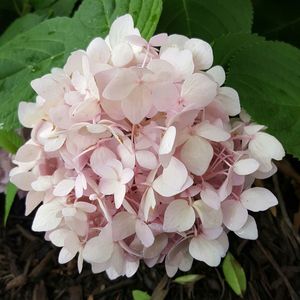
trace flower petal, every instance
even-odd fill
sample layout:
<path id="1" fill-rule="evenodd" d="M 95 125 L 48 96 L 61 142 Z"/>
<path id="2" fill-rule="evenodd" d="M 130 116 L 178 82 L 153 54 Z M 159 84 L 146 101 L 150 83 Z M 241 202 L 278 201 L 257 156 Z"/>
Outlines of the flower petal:
<path id="1" fill-rule="evenodd" d="M 188 203 L 186 200 L 175 200 L 169 204 L 165 212 L 164 217 L 163 228 L 165 232 L 183 232 L 190 229 L 194 224 L 195 220 L 195 214 L 193 209 Z"/>
<path id="2" fill-rule="evenodd" d="M 242 193 L 240 197 L 241 202 L 245 208 L 253 212 L 264 211 L 271 207 L 272 207 L 278 204 L 278 201 L 274 194 L 268 190 L 264 188 L 259 187 L 255 187 L 247 190 Z"/>

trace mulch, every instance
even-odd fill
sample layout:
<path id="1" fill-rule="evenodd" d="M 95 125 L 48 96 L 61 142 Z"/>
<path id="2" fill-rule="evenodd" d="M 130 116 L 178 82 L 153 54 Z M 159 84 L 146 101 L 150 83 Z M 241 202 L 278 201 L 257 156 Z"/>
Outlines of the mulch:
<path id="1" fill-rule="evenodd" d="M 143 264 L 136 275 L 131 278 L 120 278 L 111 282 L 105 274 L 93 274 L 86 264 L 82 273 L 78 274 L 75 260 L 63 266 L 57 263 L 58 250 L 43 239 L 43 234 L 38 234 L 31 231 L 32 216 L 24 218 L 24 200 L 17 199 L 14 204 L 6 228 L 0 228 L 0 300 L 59 300 L 68 299 L 77 300 L 86 299 L 90 300 L 97 299 L 132 299 L 132 290 L 137 289 L 145 291 L 152 295 L 152 299 L 157 300 L 170 299 L 174 300 L 189 299 L 213 300 L 220 299 L 226 300 L 239 299 L 225 282 L 221 267 L 215 268 L 210 268 L 199 262 L 195 262 L 189 274 L 202 274 L 204 278 L 195 283 L 188 286 L 181 286 L 165 276 L 164 266 L 160 265 L 150 269 Z M 300 237 L 299 233 L 300 223 L 300 162 L 290 157 L 278 164 L 279 172 L 270 179 L 263 181 L 256 181 L 256 185 L 265 186 L 274 192 L 279 200 L 279 205 L 275 208 L 268 211 L 254 215 L 259 227 L 259 239 L 255 241 L 240 240 L 233 233 L 229 234 L 231 252 L 243 267 L 247 277 L 247 289 L 244 299 L 258 300 L 273 299 L 277 300 L 300 299 Z M 179 272 L 176 276 L 185 275 Z"/>

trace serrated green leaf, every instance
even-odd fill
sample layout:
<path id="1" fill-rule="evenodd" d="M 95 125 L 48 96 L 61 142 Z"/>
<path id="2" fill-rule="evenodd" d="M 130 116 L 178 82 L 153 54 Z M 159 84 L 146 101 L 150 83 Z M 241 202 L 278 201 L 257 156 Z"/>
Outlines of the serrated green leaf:
<path id="1" fill-rule="evenodd" d="M 0 46 L 1 46 L 19 34 L 23 33 L 40 23 L 45 19 L 45 16 L 41 16 L 36 14 L 31 13 L 17 19 L 12 23 L 0 37 Z"/>
<path id="2" fill-rule="evenodd" d="M 236 89 L 239 93 L 242 105 L 253 118 L 256 122 L 268 126 L 268 131 L 280 140 L 288 152 L 299 158 L 300 158 L 300 86 L 300 50 L 284 43 L 276 42 L 264 41 L 243 49 L 234 56 L 230 63 L 226 84 Z"/>
<path id="3" fill-rule="evenodd" d="M 11 130 L 11 131 L 4 130 L 0 130 L 0 148 L 5 150 L 5 151 L 13 154 L 16 153 L 19 148 L 23 143 L 23 140 L 21 136 L 20 136 L 15 132 Z"/>
<path id="4" fill-rule="evenodd" d="M 138 290 L 133 290 L 132 292 L 133 300 L 150 300 L 151 298 L 151 296 L 146 292 Z"/>
<path id="5" fill-rule="evenodd" d="M 115 17 L 128 13 L 132 13 L 144 37 L 149 37 L 155 29 L 161 10 L 161 0 L 151 0 L 147 1 L 139 0 L 85 0 L 73 18 L 59 17 L 44 21 L 38 25 L 22 34 L 17 36 L 5 44 L 0 49 L 0 102 L 1 100 L 0 121 L 6 129 L 18 128 L 19 124 L 17 116 L 17 111 L 18 103 L 22 100 L 32 100 L 34 94 L 30 86 L 30 81 L 49 72 L 52 67 L 61 67 L 71 52 L 79 48 L 84 49 L 91 39 L 97 36 L 105 36 L 108 32 L 111 23 Z"/>
<path id="6" fill-rule="evenodd" d="M 215 40 L 212 45 L 213 49 L 214 59 L 214 65 L 219 65 L 226 66 L 231 58 L 239 51 L 244 48 L 260 42 L 265 40 L 265 38 L 255 34 L 245 33 L 230 33 L 220 37 Z"/>
<path id="7" fill-rule="evenodd" d="M 10 210 L 13 204 L 14 199 L 17 192 L 17 188 L 14 184 L 10 183 L 8 183 L 6 187 L 5 195 L 6 193 L 5 202 L 4 219 L 4 225 L 6 225 L 7 219 L 9 215 Z"/>
<path id="8" fill-rule="evenodd" d="M 174 33 L 186 35 L 190 37 L 197 37 L 210 42 L 225 34 L 242 32 L 249 33 L 251 32 L 252 20 L 252 6 L 250 0 L 175 0 L 164 0 L 163 11 L 158 27 L 160 32 Z"/>
<path id="9" fill-rule="evenodd" d="M 196 274 L 187 274 L 189 275 L 180 276 L 176 278 L 173 280 L 174 282 L 179 284 L 184 285 L 192 284 L 204 278 L 205 277 L 204 275 Z"/>
<path id="10" fill-rule="evenodd" d="M 51 4 L 39 6 L 41 8 L 36 11 L 37 14 L 51 16 L 51 17 L 62 16 L 69 16 L 72 12 L 77 0 L 58 0 L 53 2 L 51 2 Z"/>
<path id="11" fill-rule="evenodd" d="M 245 273 L 243 269 L 236 259 L 234 258 L 232 254 L 228 252 L 223 262 L 222 267 L 223 272 L 226 281 L 232 289 L 237 295 L 242 297 L 244 293 L 246 290 L 246 278 Z"/>

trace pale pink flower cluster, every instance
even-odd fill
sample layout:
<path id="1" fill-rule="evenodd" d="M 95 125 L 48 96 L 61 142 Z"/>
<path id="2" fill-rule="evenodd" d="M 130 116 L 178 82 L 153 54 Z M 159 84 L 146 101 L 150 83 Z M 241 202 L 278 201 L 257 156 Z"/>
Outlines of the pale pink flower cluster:
<path id="1" fill-rule="evenodd" d="M 11 181 L 28 193 L 26 200 L 26 216 L 39 205 L 31 228 L 36 231 L 46 232 L 45 238 L 60 248 L 59 263 L 66 263 L 78 255 L 78 267 L 81 272 L 83 260 L 91 264 L 94 273 L 105 271 L 111 279 L 124 275 L 130 277 L 136 272 L 142 259 L 149 267 L 164 261 L 168 276 L 173 276 L 178 270 L 189 271 L 194 258 L 211 266 L 217 266 L 228 250 L 227 232 L 232 231 L 243 239 L 257 239 L 257 227 L 254 219 L 248 212 L 262 211 L 277 204 L 275 196 L 265 188 L 251 187 L 255 178 L 267 178 L 277 170 L 271 159 L 281 160 L 285 153 L 279 141 L 263 131 L 266 127 L 252 123 L 246 113 L 240 111 L 239 97 L 236 91 L 229 87 L 224 87 L 225 73 L 221 66 L 212 67 L 213 57 L 211 46 L 203 40 L 177 35 L 160 34 L 151 38 L 149 43 L 142 38 L 130 15 L 125 15 L 115 20 L 106 39 L 94 38 L 85 51 L 80 50 L 71 54 L 63 69 L 53 69 L 52 73 L 32 81 L 31 85 L 38 95 L 35 103 L 19 103 L 19 119 L 24 126 L 32 128 L 31 139 L 19 149 L 14 159 L 16 166 L 11 172 Z"/>

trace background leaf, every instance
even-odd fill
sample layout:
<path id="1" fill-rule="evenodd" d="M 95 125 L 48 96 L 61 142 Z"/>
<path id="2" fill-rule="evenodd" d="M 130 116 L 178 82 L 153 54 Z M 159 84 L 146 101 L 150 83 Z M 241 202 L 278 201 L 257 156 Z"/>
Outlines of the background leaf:
<path id="1" fill-rule="evenodd" d="M 41 16 L 36 14 L 31 13 L 26 15 L 15 20 L 0 37 L 0 46 L 1 46 L 19 34 L 20 34 L 30 29 L 40 23 L 45 19 L 45 16 Z"/>
<path id="2" fill-rule="evenodd" d="M 232 33 L 225 35 L 218 38 L 212 43 L 214 58 L 214 65 L 221 65 L 225 68 L 236 52 L 242 49 L 258 43 L 265 40 L 265 38 L 255 34 L 245 33 Z"/>
<path id="3" fill-rule="evenodd" d="M 59 17 L 44 21 L 31 29 L 17 36 L 6 43 L 0 49 L 0 100 L 2 103 L 0 114 L 0 124 L 1 122 L 6 130 L 19 127 L 17 112 L 18 103 L 22 100 L 32 100 L 34 93 L 30 86 L 30 81 L 49 72 L 52 67 L 58 67 L 62 66 L 66 59 L 73 50 L 85 48 L 92 39 L 97 36 L 104 36 L 108 33 L 109 27 L 114 18 L 129 12 L 133 15 L 144 37 L 149 37 L 154 31 L 161 12 L 161 0 L 150 0 L 146 1 L 140 0 L 85 0 L 73 18 Z"/>
<path id="4" fill-rule="evenodd" d="M 133 290 L 132 292 L 133 300 L 150 300 L 151 298 L 151 296 L 146 292 L 138 290 Z"/>
<path id="5" fill-rule="evenodd" d="M 188 274 L 186 275 L 180 276 L 176 278 L 173 280 L 174 282 L 182 285 L 186 285 L 193 284 L 198 281 L 204 278 L 205 277 L 204 275 L 196 274 Z"/>
<path id="6" fill-rule="evenodd" d="M 17 187 L 11 183 L 9 182 L 6 187 L 5 207 L 4 216 L 4 225 L 6 224 L 9 213 L 11 208 L 13 204 L 14 199 L 17 192 Z"/>
<path id="7" fill-rule="evenodd" d="M 225 278 L 226 281 L 232 289 L 237 295 L 242 296 L 243 294 L 246 290 L 246 277 L 243 269 L 238 262 L 233 256 L 232 254 L 228 252 L 223 262 L 222 267 L 222 268 Z"/>
<path id="8" fill-rule="evenodd" d="M 241 32 L 250 33 L 252 24 L 252 6 L 250 0 L 195 0 L 165 0 L 164 5 L 163 12 L 158 26 L 159 32 L 176 33 L 186 35 L 190 37 L 197 37 L 210 42 L 225 34 L 232 33 L 237 33 Z"/>
<path id="9" fill-rule="evenodd" d="M 279 139 L 283 144 L 286 150 L 299 158 L 300 156 L 300 84 L 300 50 L 284 43 L 279 42 L 261 41 L 237 52 L 230 63 L 226 84 L 236 89 L 239 93 L 242 105 L 253 118 L 257 122 L 268 126 L 268 131 Z"/>
<path id="10" fill-rule="evenodd" d="M 23 139 L 16 133 L 14 131 L 0 130 L 0 148 L 4 149 L 6 152 L 14 154 L 15 153 L 16 153 L 19 148 L 23 143 Z"/>

